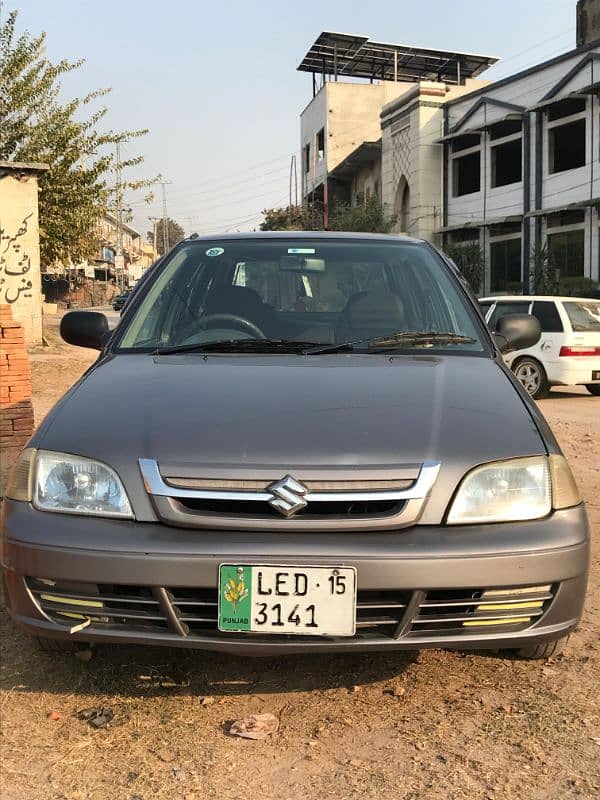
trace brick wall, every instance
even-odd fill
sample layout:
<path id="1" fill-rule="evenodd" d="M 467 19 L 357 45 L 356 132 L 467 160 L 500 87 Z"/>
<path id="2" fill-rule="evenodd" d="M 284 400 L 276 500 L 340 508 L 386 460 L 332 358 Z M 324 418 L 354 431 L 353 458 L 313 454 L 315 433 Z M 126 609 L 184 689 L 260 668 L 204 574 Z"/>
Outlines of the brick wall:
<path id="1" fill-rule="evenodd" d="M 20 323 L 13 321 L 10 305 L 0 305 L 0 496 L 3 494 L 7 473 L 32 434 L 34 423 L 33 409 L 31 399 L 32 394 L 30 365 L 26 349 L 23 329 Z"/>

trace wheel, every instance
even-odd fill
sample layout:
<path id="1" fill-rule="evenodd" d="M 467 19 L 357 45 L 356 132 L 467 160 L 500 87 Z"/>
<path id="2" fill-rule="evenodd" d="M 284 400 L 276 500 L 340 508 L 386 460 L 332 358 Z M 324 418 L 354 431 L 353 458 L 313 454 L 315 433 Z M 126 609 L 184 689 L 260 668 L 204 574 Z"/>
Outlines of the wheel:
<path id="1" fill-rule="evenodd" d="M 42 637 L 34 637 L 37 644 L 40 650 L 46 653 L 71 653 L 75 651 L 76 647 L 76 643 L 70 640 L 46 638 Z"/>
<path id="2" fill-rule="evenodd" d="M 590 394 L 597 396 L 600 396 L 600 384 L 596 383 L 597 384 L 588 384 L 587 383 L 586 388 Z"/>
<path id="3" fill-rule="evenodd" d="M 569 635 L 557 640 L 549 642 L 533 644 L 516 650 L 516 653 L 520 658 L 532 660 L 541 659 L 546 659 L 560 654 L 568 641 Z"/>
<path id="4" fill-rule="evenodd" d="M 537 400 L 548 396 L 550 387 L 545 370 L 541 364 L 536 360 L 532 358 L 525 357 L 520 359 L 513 365 L 512 369 L 517 379 L 530 396 Z"/>

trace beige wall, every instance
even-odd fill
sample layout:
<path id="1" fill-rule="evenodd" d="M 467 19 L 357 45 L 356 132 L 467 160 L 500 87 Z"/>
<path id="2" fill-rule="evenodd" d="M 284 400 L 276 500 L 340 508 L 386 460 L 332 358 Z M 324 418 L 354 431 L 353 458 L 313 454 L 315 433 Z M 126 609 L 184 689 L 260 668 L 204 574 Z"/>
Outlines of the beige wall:
<path id="1" fill-rule="evenodd" d="M 301 115 L 301 149 L 309 142 L 314 152 L 314 137 L 321 128 L 325 128 L 325 158 L 313 166 L 303 181 L 303 193 L 307 193 L 324 181 L 326 174 L 331 171 L 364 141 L 377 141 L 381 137 L 380 122 L 380 114 L 382 106 L 404 92 L 414 84 L 404 83 L 385 82 L 374 84 L 340 82 L 326 83 L 304 110 Z"/>
<path id="2" fill-rule="evenodd" d="M 14 319 L 22 324 L 27 345 L 42 343 L 41 291 L 38 208 L 38 182 L 35 174 L 24 170 L 13 174 L 2 167 L 0 177 L 0 304 L 8 304 L 11 308 Z"/>
<path id="3" fill-rule="evenodd" d="M 411 85 L 405 93 L 388 103 L 382 110 L 382 200 L 386 214 L 397 216 L 394 232 L 407 234 L 436 242 L 435 232 L 442 226 L 442 148 L 439 141 L 443 133 L 443 106 L 447 101 L 485 85 L 487 81 L 469 79 L 463 86 L 451 86 L 441 83 L 426 81 Z M 406 220 L 401 219 L 398 201 L 401 195 L 398 189 L 407 183 L 410 191 L 410 203 Z"/>

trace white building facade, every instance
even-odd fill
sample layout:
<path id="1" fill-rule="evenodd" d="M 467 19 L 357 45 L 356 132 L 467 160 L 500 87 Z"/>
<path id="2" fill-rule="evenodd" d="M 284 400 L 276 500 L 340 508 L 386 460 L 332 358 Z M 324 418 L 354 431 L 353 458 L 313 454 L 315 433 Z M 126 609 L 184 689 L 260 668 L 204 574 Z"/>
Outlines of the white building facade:
<path id="1" fill-rule="evenodd" d="M 443 221 L 440 232 L 446 245 L 478 244 L 486 264 L 483 294 L 527 293 L 532 288 L 530 275 L 535 259 L 545 261 L 565 290 L 585 286 L 585 279 L 598 283 L 600 258 L 600 41 L 580 48 L 450 101 L 444 105 L 444 135 L 440 141 L 442 147 Z"/>

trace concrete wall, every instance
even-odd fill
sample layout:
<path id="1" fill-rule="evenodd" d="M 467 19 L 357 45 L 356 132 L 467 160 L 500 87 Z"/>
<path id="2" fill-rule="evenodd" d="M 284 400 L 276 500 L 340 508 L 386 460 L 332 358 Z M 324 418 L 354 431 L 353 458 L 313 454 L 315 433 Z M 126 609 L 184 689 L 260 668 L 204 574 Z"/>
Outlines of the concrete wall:
<path id="1" fill-rule="evenodd" d="M 600 0 L 578 0 L 577 7 L 577 32 L 576 37 L 578 46 L 590 43 L 600 39 Z"/>
<path id="2" fill-rule="evenodd" d="M 452 86 L 442 83 L 426 81 L 410 85 L 406 91 L 383 107 L 381 114 L 382 142 L 382 200 L 387 214 L 396 217 L 395 232 L 405 233 L 432 241 L 437 241 L 436 231 L 441 227 L 442 211 L 442 148 L 439 141 L 443 133 L 443 106 L 448 100 L 485 85 L 487 81 L 471 79 L 461 86 Z M 407 223 L 401 218 L 399 202 L 405 182 L 410 188 L 410 205 Z"/>
<path id="3" fill-rule="evenodd" d="M 0 167 L 0 304 L 7 304 L 11 307 L 13 318 L 22 323 L 27 345 L 40 344 L 42 337 L 42 311 L 39 239 L 38 204 L 38 183 L 36 175 L 25 170 L 12 172 Z"/>
<path id="4" fill-rule="evenodd" d="M 301 114 L 301 154 L 306 143 L 310 143 L 313 156 L 309 173 L 305 174 L 302 165 L 303 181 L 303 195 L 307 194 L 324 181 L 326 174 L 332 170 L 364 141 L 376 141 L 381 137 L 380 122 L 380 112 L 383 105 L 404 92 L 413 84 L 404 83 L 382 82 L 377 84 L 349 83 L 341 82 L 327 82 L 307 106 Z M 323 160 L 315 164 L 314 155 L 316 134 L 321 128 L 325 128 L 325 155 Z"/>

